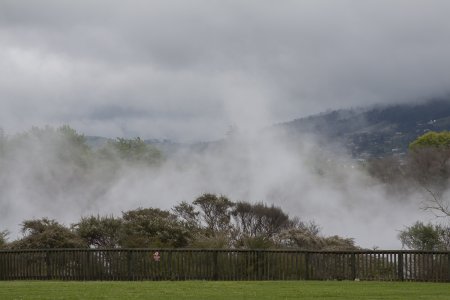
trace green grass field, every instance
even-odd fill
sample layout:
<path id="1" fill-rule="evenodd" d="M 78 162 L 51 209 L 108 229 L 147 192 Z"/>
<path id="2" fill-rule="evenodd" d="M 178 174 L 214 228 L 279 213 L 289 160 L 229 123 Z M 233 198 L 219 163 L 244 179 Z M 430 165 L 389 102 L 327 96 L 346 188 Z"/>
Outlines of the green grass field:
<path id="1" fill-rule="evenodd" d="M 450 284 L 442 283 L 363 282 L 329 281 L 275 281 L 245 282 L 217 282 L 197 281 L 175 282 L 75 282 L 53 281 L 7 281 L 0 283 L 0 299 L 4 300 L 13 299 L 156 299 L 160 300 L 171 299 L 206 299 L 210 300 L 225 299 L 351 299 L 450 299 Z"/>

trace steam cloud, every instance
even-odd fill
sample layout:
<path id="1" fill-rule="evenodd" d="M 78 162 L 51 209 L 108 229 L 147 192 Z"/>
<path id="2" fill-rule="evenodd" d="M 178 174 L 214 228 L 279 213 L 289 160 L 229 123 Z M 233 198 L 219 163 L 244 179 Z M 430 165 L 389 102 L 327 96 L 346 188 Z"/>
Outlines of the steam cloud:
<path id="1" fill-rule="evenodd" d="M 51 217 L 69 224 L 78 220 L 83 216 L 94 214 L 106 215 L 111 214 L 118 215 L 123 211 L 140 207 L 156 207 L 168 209 L 182 201 L 191 202 L 204 192 L 223 194 L 235 201 L 264 202 L 279 205 L 292 216 L 298 216 L 303 220 L 313 220 L 321 226 L 324 234 L 356 238 L 356 244 L 366 247 L 399 248 L 397 230 L 427 216 L 419 211 L 420 199 L 417 195 L 404 195 L 405 199 L 399 199 L 389 195 L 377 181 L 370 177 L 353 161 L 349 159 L 337 148 L 321 149 L 312 137 L 302 137 L 301 141 L 289 140 L 281 134 L 272 132 L 257 136 L 235 134 L 225 140 L 210 144 L 205 151 L 181 150 L 169 158 L 160 167 L 147 167 L 124 164 L 112 175 L 107 165 L 99 165 L 86 171 L 77 169 L 77 163 L 70 160 L 71 145 L 63 143 L 59 140 L 45 140 L 29 139 L 3 164 L 1 175 L 2 192 L 0 200 L 1 225 L 16 233 L 19 223 L 28 218 Z"/>

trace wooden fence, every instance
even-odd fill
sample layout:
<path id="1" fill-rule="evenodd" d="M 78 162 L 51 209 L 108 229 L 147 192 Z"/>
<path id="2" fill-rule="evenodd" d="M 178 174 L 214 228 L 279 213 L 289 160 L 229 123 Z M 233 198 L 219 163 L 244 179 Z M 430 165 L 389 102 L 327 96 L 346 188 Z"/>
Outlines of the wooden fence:
<path id="1" fill-rule="evenodd" d="M 450 282 L 450 252 L 392 251 L 380 251 L 322 252 L 287 250 L 215 250 L 181 249 L 52 249 L 48 250 L 0 250 L 0 280 L 370 280 L 393 281 L 423 281 Z"/>

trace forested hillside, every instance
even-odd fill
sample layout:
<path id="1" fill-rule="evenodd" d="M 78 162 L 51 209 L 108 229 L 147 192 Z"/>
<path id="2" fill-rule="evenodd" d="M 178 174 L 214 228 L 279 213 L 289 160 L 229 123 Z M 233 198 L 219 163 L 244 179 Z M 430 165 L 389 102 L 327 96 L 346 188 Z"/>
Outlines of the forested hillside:
<path id="1" fill-rule="evenodd" d="M 343 144 L 354 158 L 365 158 L 382 157 L 392 155 L 402 155 L 406 153 L 409 143 L 427 131 L 435 131 L 450 130 L 450 99 L 441 99 L 415 104 L 407 104 L 377 107 L 370 109 L 355 109 L 339 110 L 299 119 L 278 125 L 287 130 L 289 135 L 294 137 L 306 133 L 320 135 L 329 140 Z"/>

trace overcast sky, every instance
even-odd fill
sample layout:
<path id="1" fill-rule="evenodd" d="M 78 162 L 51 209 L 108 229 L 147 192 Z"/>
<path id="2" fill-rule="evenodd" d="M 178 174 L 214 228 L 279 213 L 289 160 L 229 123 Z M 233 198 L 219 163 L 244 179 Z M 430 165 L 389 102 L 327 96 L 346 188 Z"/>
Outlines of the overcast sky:
<path id="1" fill-rule="evenodd" d="M 0 126 L 10 133 L 26 130 L 33 126 L 68 124 L 87 135 L 165 138 L 183 141 L 207 140 L 223 137 L 230 125 L 246 129 L 253 129 L 330 109 L 386 103 L 412 101 L 448 94 L 450 84 L 450 1 L 377 1 L 262 1 L 224 0 L 96 1 L 39 1 L 0 0 Z"/>

